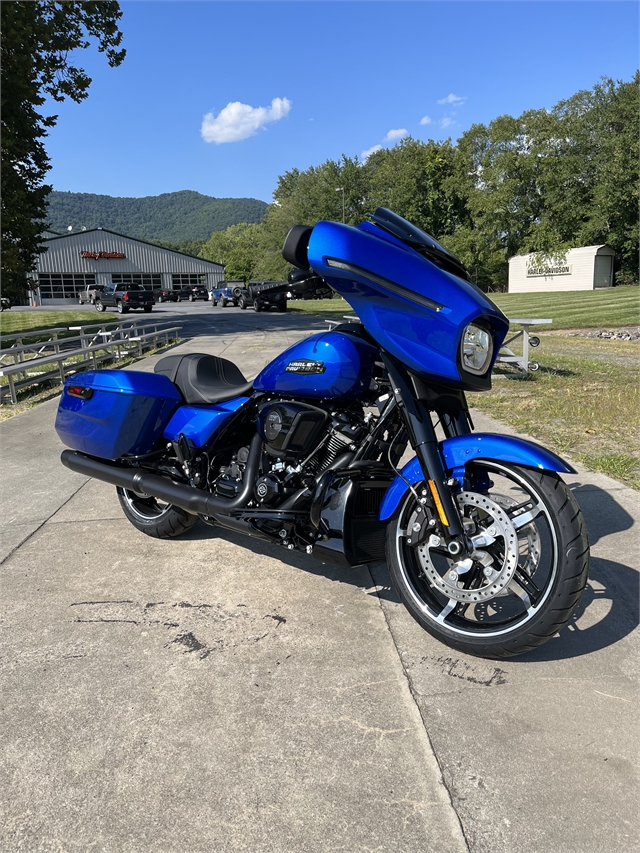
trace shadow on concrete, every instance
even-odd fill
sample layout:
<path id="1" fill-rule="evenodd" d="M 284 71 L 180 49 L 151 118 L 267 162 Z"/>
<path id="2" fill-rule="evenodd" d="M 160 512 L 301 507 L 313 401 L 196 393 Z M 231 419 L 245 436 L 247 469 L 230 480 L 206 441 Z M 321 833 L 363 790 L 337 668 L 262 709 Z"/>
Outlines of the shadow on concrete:
<path id="1" fill-rule="evenodd" d="M 283 547 L 216 526 L 208 526 L 201 522 L 181 538 L 181 541 L 208 541 L 218 538 L 247 549 L 256 555 L 265 556 L 279 561 L 289 566 L 317 576 L 323 576 L 331 581 L 351 584 L 359 587 L 372 586 L 371 575 L 367 566 L 345 567 L 322 561 L 299 551 L 290 551 Z M 373 590 L 369 593 L 393 602 L 399 601 L 387 573 L 386 566 L 384 563 L 375 565 L 382 565 L 386 582 L 381 589 Z M 380 571 L 376 568 L 376 576 L 381 575 Z M 383 584 L 378 580 L 378 586 Z M 180 544 L 176 539 L 176 545 Z"/>
<path id="2" fill-rule="evenodd" d="M 640 622 L 640 574 L 633 568 L 621 563 L 598 557 L 591 560 L 590 579 L 577 610 L 566 628 L 542 647 L 516 659 L 522 661 L 543 661 L 567 659 L 582 656 L 615 644 L 631 633 Z M 300 552 L 287 550 L 281 547 L 218 527 L 210 527 L 200 524 L 185 537 L 197 541 L 219 537 L 262 556 L 267 556 L 314 575 L 323 576 L 331 581 L 352 584 L 360 587 L 367 586 L 370 578 L 375 578 L 374 587 L 367 593 L 397 604 L 400 600 L 391 584 L 385 563 L 377 564 L 371 573 L 367 567 L 347 568 L 323 562 Z M 586 519 L 592 545 L 601 538 L 630 529 L 634 523 L 633 518 L 606 491 L 590 485 L 574 489 Z M 592 623 L 590 613 L 600 612 L 606 608 L 606 614 Z"/>
<path id="3" fill-rule="evenodd" d="M 634 519 L 615 499 L 611 494 L 596 486 L 569 483 L 571 490 L 579 504 L 585 518 L 591 546 L 597 543 L 600 539 L 613 534 L 629 530 L 634 524 Z"/>

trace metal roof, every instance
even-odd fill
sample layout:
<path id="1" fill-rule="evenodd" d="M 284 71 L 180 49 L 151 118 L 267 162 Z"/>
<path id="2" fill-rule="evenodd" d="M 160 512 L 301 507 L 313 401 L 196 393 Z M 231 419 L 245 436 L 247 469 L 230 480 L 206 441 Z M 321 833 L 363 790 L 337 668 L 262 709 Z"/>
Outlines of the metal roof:
<path id="1" fill-rule="evenodd" d="M 192 273 L 223 272 L 223 265 L 209 261 L 102 228 L 95 229 L 49 237 L 43 241 L 49 249 L 38 256 L 37 273 L 92 273 L 99 272 L 122 273 Z M 82 253 L 94 254 L 98 257 L 83 257 Z"/>

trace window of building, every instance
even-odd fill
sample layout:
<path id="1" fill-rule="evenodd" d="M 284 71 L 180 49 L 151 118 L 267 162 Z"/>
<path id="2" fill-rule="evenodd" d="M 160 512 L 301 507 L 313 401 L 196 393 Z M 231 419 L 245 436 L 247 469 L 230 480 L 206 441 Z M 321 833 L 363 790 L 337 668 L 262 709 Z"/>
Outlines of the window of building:
<path id="1" fill-rule="evenodd" d="M 172 286 L 174 289 L 183 287 L 199 285 L 206 285 L 206 274 L 172 274 Z"/>
<path id="2" fill-rule="evenodd" d="M 95 274 L 63 274 L 40 274 L 38 278 L 38 285 L 40 289 L 41 298 L 48 299 L 77 299 L 80 292 L 90 285 L 96 285 Z"/>
<path id="3" fill-rule="evenodd" d="M 138 274 L 126 273 L 122 274 L 112 273 L 112 282 L 116 284 L 127 283 L 133 283 L 138 284 L 148 289 L 161 286 L 162 282 L 161 274 L 158 273 L 154 274 Z"/>

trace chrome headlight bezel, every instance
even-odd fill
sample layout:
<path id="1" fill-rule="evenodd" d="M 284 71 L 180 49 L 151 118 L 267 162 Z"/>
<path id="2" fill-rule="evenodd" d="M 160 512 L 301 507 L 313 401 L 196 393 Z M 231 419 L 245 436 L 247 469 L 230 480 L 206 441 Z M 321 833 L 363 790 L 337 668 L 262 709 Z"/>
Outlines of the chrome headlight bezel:
<path id="1" fill-rule="evenodd" d="M 468 373 L 475 376 L 484 376 L 491 366 L 494 348 L 493 336 L 490 330 L 472 322 L 465 327 L 460 341 L 460 363 L 463 370 Z"/>

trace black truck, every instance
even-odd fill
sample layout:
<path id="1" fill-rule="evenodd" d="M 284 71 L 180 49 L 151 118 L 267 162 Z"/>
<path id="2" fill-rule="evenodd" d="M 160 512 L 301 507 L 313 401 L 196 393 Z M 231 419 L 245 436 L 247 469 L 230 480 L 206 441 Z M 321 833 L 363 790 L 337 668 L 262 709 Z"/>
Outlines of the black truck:
<path id="1" fill-rule="evenodd" d="M 280 312 L 287 312 L 287 296 L 290 285 L 285 281 L 261 281 L 250 281 L 247 288 L 242 291 L 237 300 L 237 305 L 242 309 L 252 307 L 257 312 L 274 308 Z"/>
<path id="2" fill-rule="evenodd" d="M 102 312 L 108 307 L 115 307 L 118 313 L 123 314 L 128 313 L 130 309 L 142 309 L 147 313 L 152 311 L 154 300 L 152 290 L 146 290 L 141 285 L 134 283 L 113 283 L 106 286 L 96 297 L 95 304 L 97 311 Z"/>

